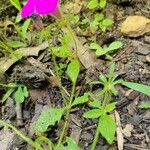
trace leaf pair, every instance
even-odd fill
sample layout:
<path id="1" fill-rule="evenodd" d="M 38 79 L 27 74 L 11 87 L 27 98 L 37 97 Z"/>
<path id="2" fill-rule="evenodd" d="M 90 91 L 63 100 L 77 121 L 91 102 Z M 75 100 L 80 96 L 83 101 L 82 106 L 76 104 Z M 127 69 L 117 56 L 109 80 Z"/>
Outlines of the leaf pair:
<path id="1" fill-rule="evenodd" d="M 10 98 L 11 94 L 13 94 L 14 91 L 15 93 L 15 101 L 19 103 L 20 103 L 24 102 L 25 98 L 29 97 L 28 96 L 28 92 L 27 87 L 23 85 L 19 85 L 14 83 L 10 83 L 7 85 L 2 85 L 1 83 L 1 86 L 6 87 L 7 92 L 5 94 L 2 99 L 2 102 L 5 102 L 8 98 L 9 96 Z"/>
<path id="2" fill-rule="evenodd" d="M 108 47 L 106 46 L 101 47 L 99 44 L 95 43 L 95 42 L 90 44 L 90 48 L 96 50 L 95 54 L 96 52 L 96 56 L 98 56 L 99 57 L 104 55 L 107 59 L 112 59 L 112 57 L 108 54 L 110 53 L 114 52 L 113 51 L 118 49 L 122 47 L 123 46 L 122 42 L 118 41 L 115 41 L 111 43 Z"/>
<path id="3" fill-rule="evenodd" d="M 107 113 L 113 111 L 115 108 L 115 104 L 117 103 L 111 103 L 104 107 L 104 108 L 99 105 L 93 105 L 95 102 L 95 104 L 99 102 L 97 101 L 95 101 L 92 105 L 96 107 L 95 109 L 90 110 L 87 112 L 85 112 L 83 116 L 86 118 L 99 118 L 99 120 L 98 127 L 97 127 L 102 136 L 106 139 L 109 144 L 113 144 L 112 143 L 114 139 L 116 129 L 116 125 L 114 119 L 109 115 L 107 115 Z"/>
<path id="4" fill-rule="evenodd" d="M 88 8 L 91 9 L 93 9 L 99 6 L 102 8 L 106 8 L 105 7 L 107 3 L 107 0 L 100 0 L 100 3 L 99 0 L 90 0 L 89 5 L 88 3 Z"/>

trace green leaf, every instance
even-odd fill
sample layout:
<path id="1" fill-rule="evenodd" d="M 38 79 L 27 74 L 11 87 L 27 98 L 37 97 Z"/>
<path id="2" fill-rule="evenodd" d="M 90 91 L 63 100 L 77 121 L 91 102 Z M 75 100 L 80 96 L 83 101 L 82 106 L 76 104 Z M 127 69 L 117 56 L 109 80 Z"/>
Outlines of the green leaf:
<path id="1" fill-rule="evenodd" d="M 71 56 L 70 51 L 68 48 L 69 47 L 63 46 L 59 47 L 53 47 L 52 50 L 54 55 L 61 58 L 65 58 L 69 57 L 70 54 Z"/>
<path id="2" fill-rule="evenodd" d="M 112 63 L 110 67 L 108 75 L 109 81 L 112 80 L 113 76 L 114 78 L 115 72 L 115 63 Z"/>
<path id="3" fill-rule="evenodd" d="M 27 19 L 24 23 L 22 27 L 22 35 L 25 39 L 27 36 L 27 30 L 30 24 L 31 20 L 32 19 Z"/>
<path id="4" fill-rule="evenodd" d="M 59 150 L 81 150 L 72 138 L 68 137 L 67 136 L 66 141 L 64 144 L 66 145 L 61 144 L 58 149 Z"/>
<path id="5" fill-rule="evenodd" d="M 146 101 L 148 102 L 142 102 L 139 106 L 139 108 L 143 108 L 146 109 L 150 108 L 150 102 Z"/>
<path id="6" fill-rule="evenodd" d="M 101 48 L 100 45 L 94 42 L 95 43 L 91 43 L 90 45 L 90 49 L 95 49 L 96 50 L 100 48 Z"/>
<path id="7" fill-rule="evenodd" d="M 79 74 L 80 68 L 79 61 L 77 60 L 72 60 L 70 64 L 68 65 L 67 69 L 67 73 L 70 78 L 75 85 L 77 78 Z"/>
<path id="8" fill-rule="evenodd" d="M 80 19 L 79 15 L 72 15 L 71 18 L 71 24 L 73 24 L 73 25 L 78 23 Z"/>
<path id="9" fill-rule="evenodd" d="M 145 94 L 149 96 L 150 96 L 150 86 L 137 83 L 131 82 L 122 81 L 122 83 L 121 84 L 127 87 L 140 92 Z"/>
<path id="10" fill-rule="evenodd" d="M 72 106 L 79 105 L 77 104 L 82 104 L 88 101 L 88 95 L 89 97 L 88 93 L 85 93 L 83 96 L 75 98 L 75 99 L 72 104 Z"/>
<path id="11" fill-rule="evenodd" d="M 108 82 L 107 81 L 107 79 L 104 74 L 101 73 L 99 77 L 100 81 L 102 81 L 104 83 Z"/>
<path id="12" fill-rule="evenodd" d="M 116 102 L 112 102 L 114 103 L 111 103 L 107 105 L 106 105 L 104 109 L 106 113 L 109 112 L 113 111 L 116 107 Z"/>
<path id="13" fill-rule="evenodd" d="M 104 14 L 102 13 L 96 13 L 94 17 L 94 18 L 96 21 L 100 21 L 104 19 Z"/>
<path id="14" fill-rule="evenodd" d="M 123 46 L 122 42 L 118 41 L 114 41 L 116 42 L 113 42 L 109 45 L 108 50 L 110 51 L 118 49 L 122 47 Z"/>
<path id="15" fill-rule="evenodd" d="M 87 7 L 90 9 L 93 9 L 97 7 L 98 5 L 98 0 L 90 0 L 90 1 Z"/>
<path id="16" fill-rule="evenodd" d="M 105 27 L 111 26 L 113 24 L 113 20 L 111 19 L 106 18 L 107 19 L 105 19 L 102 21 L 102 25 Z"/>
<path id="17" fill-rule="evenodd" d="M 35 125 L 35 128 L 34 128 L 36 131 L 43 132 L 47 131 L 49 126 L 53 126 L 57 123 L 55 122 L 59 122 L 64 112 L 64 108 L 49 108 L 51 109 L 47 109 L 43 111 L 42 112 L 40 116 Z"/>
<path id="18" fill-rule="evenodd" d="M 12 48 L 16 48 L 25 47 L 27 45 L 23 42 L 19 41 L 8 41 L 7 44 Z"/>
<path id="19" fill-rule="evenodd" d="M 15 93 L 15 101 L 19 103 L 25 102 L 24 101 L 25 99 L 23 91 L 21 86 L 20 85 Z"/>
<path id="20" fill-rule="evenodd" d="M 107 141 L 109 144 L 112 144 L 113 141 L 115 136 L 116 126 L 114 119 L 110 116 L 105 114 L 106 115 L 101 116 L 100 121 L 99 130 L 102 135 Z"/>
<path id="21" fill-rule="evenodd" d="M 26 85 L 25 87 L 24 85 L 23 90 L 24 97 L 28 97 L 29 95 Z"/>
<path id="22" fill-rule="evenodd" d="M 3 103 L 9 98 L 7 97 L 11 97 L 10 96 L 14 91 L 16 89 L 12 88 L 8 90 L 4 95 L 2 99 L 2 103 Z"/>
<path id="23" fill-rule="evenodd" d="M 88 118 L 98 118 L 102 115 L 102 111 L 99 109 L 94 109 L 90 110 L 84 113 L 83 116 L 83 117 Z"/>
<path id="24" fill-rule="evenodd" d="M 9 0 L 12 5 L 17 9 L 20 11 L 21 10 L 21 6 L 19 0 Z"/>
<path id="25" fill-rule="evenodd" d="M 100 0 L 100 3 L 99 4 L 101 8 L 105 8 L 107 3 L 107 0 Z"/>
<path id="26" fill-rule="evenodd" d="M 99 22 L 96 20 L 92 21 L 90 24 L 90 26 L 93 30 L 93 28 L 96 29 L 98 28 Z"/>
<path id="27" fill-rule="evenodd" d="M 96 53 L 96 57 L 97 55 L 98 57 L 106 54 L 108 52 L 106 51 L 101 47 L 98 49 L 97 49 L 95 53 Z"/>
<path id="28" fill-rule="evenodd" d="M 98 100 L 94 99 L 92 102 L 91 100 L 89 104 L 91 107 L 98 108 L 100 109 L 101 107 L 101 102 Z"/>

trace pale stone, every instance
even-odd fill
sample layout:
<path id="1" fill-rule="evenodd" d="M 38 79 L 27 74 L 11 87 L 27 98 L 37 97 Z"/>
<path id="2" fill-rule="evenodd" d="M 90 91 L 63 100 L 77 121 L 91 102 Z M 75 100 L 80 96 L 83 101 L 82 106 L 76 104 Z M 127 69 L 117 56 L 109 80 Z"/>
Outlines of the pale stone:
<path id="1" fill-rule="evenodd" d="M 150 32 L 150 19 L 146 18 L 142 16 L 130 16 L 128 17 L 127 17 L 125 21 L 123 23 L 121 27 L 121 32 L 125 35 L 131 37 L 138 37 L 144 35 L 146 33 Z"/>

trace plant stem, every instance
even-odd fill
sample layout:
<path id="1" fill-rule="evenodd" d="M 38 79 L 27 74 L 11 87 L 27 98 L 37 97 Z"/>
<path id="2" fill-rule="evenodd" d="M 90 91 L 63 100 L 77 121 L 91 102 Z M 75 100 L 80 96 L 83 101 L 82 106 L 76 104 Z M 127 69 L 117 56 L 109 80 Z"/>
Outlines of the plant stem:
<path id="1" fill-rule="evenodd" d="M 54 67 L 58 82 L 59 85 L 58 85 L 60 89 L 61 95 L 63 99 L 63 101 L 66 107 L 67 105 L 67 104 L 64 94 L 62 85 L 60 75 L 59 77 L 59 73 L 57 67 L 56 59 L 52 51 L 52 49 L 49 39 L 45 30 L 44 28 L 44 31 L 45 37 L 48 43 L 48 47 L 51 52 L 53 64 L 54 64 Z"/>
<path id="2" fill-rule="evenodd" d="M 33 147 L 37 149 L 35 150 L 44 150 L 41 146 L 40 147 L 38 143 L 37 145 L 37 143 L 33 141 L 29 138 L 25 136 L 16 128 L 10 124 L 9 124 L 2 120 L 0 120 L 0 124 L 7 127 L 11 128 L 13 131 L 25 141 Z"/>
<path id="3" fill-rule="evenodd" d="M 66 112 L 67 110 L 66 114 L 65 121 L 62 131 L 62 132 L 59 139 L 58 143 L 56 147 L 56 150 L 57 150 L 61 143 L 65 135 L 66 130 L 67 132 L 69 118 L 70 116 L 70 111 L 73 100 L 74 95 L 75 91 L 76 84 L 74 82 L 72 89 L 71 95 L 70 98 L 69 103 L 66 108 Z"/>
<path id="4" fill-rule="evenodd" d="M 100 123 L 100 119 L 99 117 L 98 127 L 97 125 L 96 133 L 94 137 L 91 150 L 95 150 L 97 142 L 99 137 L 100 132 L 99 129 Z"/>

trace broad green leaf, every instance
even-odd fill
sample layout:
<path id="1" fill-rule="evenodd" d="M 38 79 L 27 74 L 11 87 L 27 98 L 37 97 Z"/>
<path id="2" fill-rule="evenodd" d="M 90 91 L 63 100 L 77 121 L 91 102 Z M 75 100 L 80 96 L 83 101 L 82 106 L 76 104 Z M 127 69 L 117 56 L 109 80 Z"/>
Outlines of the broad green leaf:
<path id="1" fill-rule="evenodd" d="M 67 70 L 67 74 L 70 78 L 73 83 L 76 83 L 77 78 L 79 74 L 80 68 L 79 61 L 77 60 L 72 60 L 70 64 L 68 65 Z"/>
<path id="2" fill-rule="evenodd" d="M 131 82 L 122 81 L 122 83 L 121 84 L 127 87 L 140 92 L 145 94 L 149 96 L 150 96 L 150 86 L 137 83 Z"/>
<path id="3" fill-rule="evenodd" d="M 104 110 L 106 113 L 109 112 L 113 111 L 116 107 L 115 104 L 116 106 L 116 102 L 112 102 L 114 103 L 111 103 L 105 106 Z"/>
<path id="4" fill-rule="evenodd" d="M 116 42 L 113 42 L 109 45 L 108 50 L 110 51 L 118 49 L 122 47 L 123 46 L 122 42 L 118 41 L 114 41 Z"/>
<path id="5" fill-rule="evenodd" d="M 93 9 L 97 7 L 98 5 L 98 0 L 90 0 L 90 1 L 87 7 L 90 9 Z"/>
<path id="6" fill-rule="evenodd" d="M 63 146 L 63 144 L 61 144 L 58 149 L 59 150 L 81 150 L 72 138 L 68 137 L 67 136 L 66 141 Z"/>
<path id="7" fill-rule="evenodd" d="M 139 106 L 139 108 L 143 108 L 146 109 L 150 108 L 150 102 L 146 101 L 148 102 L 142 102 Z"/>
<path id="8" fill-rule="evenodd" d="M 75 99 L 72 104 L 72 106 L 79 105 L 77 104 L 82 104 L 88 101 L 88 95 L 89 97 L 88 93 L 85 93 L 83 96 L 75 98 Z"/>
<path id="9" fill-rule="evenodd" d="M 113 141 L 115 136 L 116 126 L 114 119 L 110 116 L 105 114 L 106 115 L 101 116 L 100 121 L 99 130 L 102 135 L 107 141 L 109 144 L 112 144 Z"/>
<path id="10" fill-rule="evenodd" d="M 91 107 L 98 108 L 100 109 L 101 107 L 101 102 L 98 100 L 94 99 L 92 102 L 91 100 L 89 104 Z"/>
<path id="11" fill-rule="evenodd" d="M 100 109 L 94 109 L 90 110 L 84 113 L 83 116 L 83 117 L 88 118 L 99 118 L 101 116 L 102 112 Z"/>
<path id="12" fill-rule="evenodd" d="M 47 109 L 43 111 L 42 112 L 40 116 L 35 125 L 35 129 L 34 127 L 35 130 L 40 132 L 44 132 L 48 130 L 48 127 L 53 126 L 57 123 L 55 122 L 59 122 L 64 112 L 64 108 L 49 108 L 51 109 Z"/>
<path id="13" fill-rule="evenodd" d="M 105 19 L 102 21 L 102 25 L 105 27 L 107 27 L 113 24 L 113 20 L 111 19 L 107 19 L 109 18 Z"/>
<path id="14" fill-rule="evenodd" d="M 31 19 L 27 19 L 24 23 L 22 27 L 22 34 L 25 39 L 27 36 L 27 31 L 31 21 Z"/>
<path id="15" fill-rule="evenodd" d="M 10 96 L 14 91 L 15 89 L 14 88 L 10 88 L 4 95 L 2 98 L 2 103 L 3 103 L 9 98 L 7 97 L 11 97 Z"/>
<path id="16" fill-rule="evenodd" d="M 15 101 L 19 103 L 25 102 L 24 101 L 25 99 L 23 91 L 21 86 L 20 85 L 15 93 Z"/>
<path id="17" fill-rule="evenodd" d="M 99 4 L 101 8 L 105 8 L 107 3 L 107 0 L 100 0 L 100 3 Z"/>
<path id="18" fill-rule="evenodd" d="M 12 48 L 16 48 L 25 47 L 27 45 L 23 42 L 19 41 L 8 41 L 7 44 Z"/>
<path id="19" fill-rule="evenodd" d="M 19 0 L 9 0 L 12 5 L 17 9 L 20 11 L 21 10 L 21 6 Z"/>

